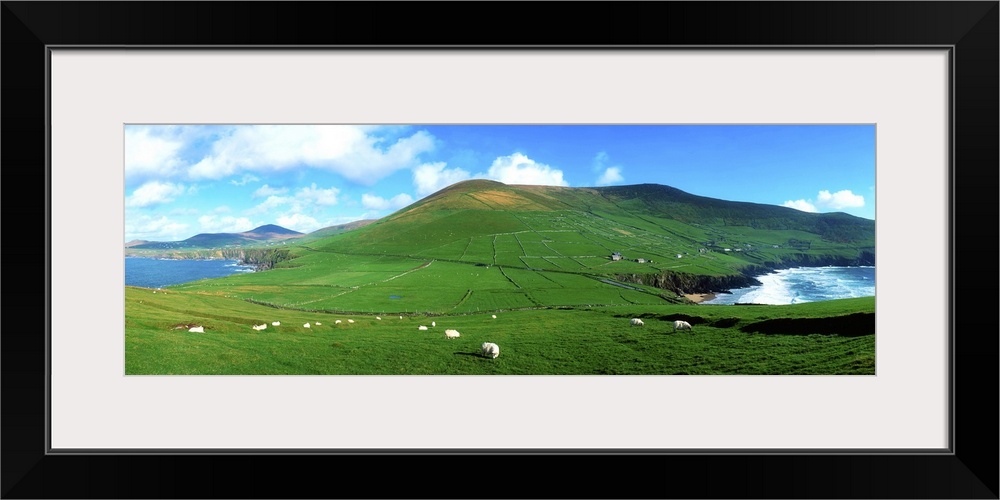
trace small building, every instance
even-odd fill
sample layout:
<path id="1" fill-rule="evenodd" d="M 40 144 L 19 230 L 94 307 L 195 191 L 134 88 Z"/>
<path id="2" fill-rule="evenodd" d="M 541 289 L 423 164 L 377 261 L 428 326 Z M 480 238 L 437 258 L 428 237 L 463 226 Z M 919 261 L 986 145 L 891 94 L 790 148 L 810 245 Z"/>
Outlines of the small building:
<path id="1" fill-rule="evenodd" d="M 682 258 L 682 254 L 676 254 L 676 258 Z"/>
<path id="2" fill-rule="evenodd" d="M 612 261 L 618 261 L 622 260 L 623 257 L 622 256 L 619 252 L 614 252 L 611 256 Z"/>
<path id="3" fill-rule="evenodd" d="M 642 258 L 637 258 L 636 261 L 638 263 L 646 263 L 647 261 L 646 259 Z"/>

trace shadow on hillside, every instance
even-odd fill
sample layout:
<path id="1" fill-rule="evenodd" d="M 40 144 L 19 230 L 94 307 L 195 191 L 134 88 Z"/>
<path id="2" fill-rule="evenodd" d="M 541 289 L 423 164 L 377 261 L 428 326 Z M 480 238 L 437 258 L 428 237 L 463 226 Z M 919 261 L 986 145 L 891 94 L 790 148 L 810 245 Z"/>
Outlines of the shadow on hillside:
<path id="1" fill-rule="evenodd" d="M 756 333 L 790 335 L 801 335 L 820 334 L 853 337 L 875 334 L 875 313 L 856 313 L 851 315 L 823 318 L 805 318 L 793 319 L 787 318 L 767 320 L 749 324 L 740 328 L 743 333 Z"/>
<path id="2" fill-rule="evenodd" d="M 652 313 L 645 313 L 633 316 L 618 314 L 614 317 L 626 318 L 655 319 L 662 321 L 670 321 L 670 322 L 678 320 L 685 321 L 692 325 L 701 324 L 707 322 L 704 318 L 696 316 L 692 316 L 684 314 L 675 314 L 663 315 Z"/>
<path id="3" fill-rule="evenodd" d="M 710 326 L 718 328 L 729 328 L 735 326 L 740 320 L 740 318 L 723 318 L 715 321 L 710 324 Z"/>

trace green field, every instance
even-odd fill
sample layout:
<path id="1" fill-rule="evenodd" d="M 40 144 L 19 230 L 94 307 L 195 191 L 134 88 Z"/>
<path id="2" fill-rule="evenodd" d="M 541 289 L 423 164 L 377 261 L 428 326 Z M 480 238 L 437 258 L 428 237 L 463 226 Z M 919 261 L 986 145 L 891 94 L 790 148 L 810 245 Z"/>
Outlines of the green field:
<path id="1" fill-rule="evenodd" d="M 874 297 L 782 306 L 717 306 L 692 304 L 679 294 L 705 292 L 723 280 L 741 278 L 745 269 L 785 265 L 826 265 L 874 258 L 874 222 L 781 209 L 721 202 L 644 186 L 608 189 L 519 187 L 474 180 L 447 189 L 367 226 L 286 245 L 290 258 L 265 271 L 194 282 L 156 290 L 126 287 L 125 332 L 126 374 L 501 374 L 532 375 L 622 374 L 641 375 L 708 374 L 875 374 Z M 502 348 L 497 360 L 478 356 L 479 345 L 490 340 Z M 692 332 L 672 332 L 675 318 L 692 322 Z M 461 331 L 461 338 L 445 339 L 447 327 Z M 629 327 L 630 318 L 643 318 L 644 327 Z M 188 332 L 190 325 L 204 326 L 205 333 Z M 268 328 L 258 332 L 250 326 L 264 323 Z M 613 261 L 612 252 L 619 252 L 627 258 Z"/>
<path id="2" fill-rule="evenodd" d="M 813 374 L 875 374 L 874 298 L 852 299 L 787 306 L 630 305 L 435 315 L 413 314 L 400 315 L 346 314 L 278 309 L 206 292 L 126 288 L 126 374 L 228 374 L 471 375 L 494 374 L 530 375 Z M 479 357 L 479 346 L 488 340 L 501 346 L 501 355 L 495 359 Z M 693 324 L 693 331 L 672 332 L 672 319 L 685 319 Z M 444 329 L 457 329 L 462 335 L 456 339 L 445 338 Z M 644 327 L 629 326 L 631 317 L 643 318 Z M 205 333 L 188 332 L 191 325 L 203 326 Z M 265 331 L 252 330 L 253 324 L 267 324 Z M 503 293 L 489 296 L 498 301 Z"/>

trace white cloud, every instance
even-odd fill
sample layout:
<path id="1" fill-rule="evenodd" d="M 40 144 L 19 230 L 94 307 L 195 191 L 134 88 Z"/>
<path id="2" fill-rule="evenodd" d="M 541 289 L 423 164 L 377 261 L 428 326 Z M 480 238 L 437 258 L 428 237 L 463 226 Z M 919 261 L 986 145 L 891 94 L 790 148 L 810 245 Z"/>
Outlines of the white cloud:
<path id="1" fill-rule="evenodd" d="M 229 207 L 224 205 L 220 206 L 219 206 L 214 209 L 213 210 L 214 213 L 229 213 L 233 210 Z"/>
<path id="2" fill-rule="evenodd" d="M 126 217 L 125 232 L 125 241 L 140 240 L 165 241 L 176 241 L 186 238 L 185 231 L 189 225 L 171 220 L 164 216 L 155 217 L 141 214 L 136 215 L 130 214 Z"/>
<path id="3" fill-rule="evenodd" d="M 814 213 L 818 212 L 817 208 L 811 203 L 805 199 L 793 200 L 795 201 L 789 200 L 784 202 L 782 206 L 791 208 L 796 209 L 801 211 Z"/>
<path id="4" fill-rule="evenodd" d="M 865 206 L 864 197 L 860 195 L 855 195 L 849 190 L 842 190 L 832 194 L 826 190 L 822 190 L 818 194 L 816 205 L 822 207 L 837 210 L 847 208 L 859 208 Z"/>
<path id="5" fill-rule="evenodd" d="M 252 198 L 262 197 L 287 193 L 288 189 L 286 188 L 273 188 L 266 184 L 265 184 L 259 188 L 252 194 Z"/>
<path id="6" fill-rule="evenodd" d="M 238 186 L 243 186 L 251 182 L 258 182 L 260 179 L 250 174 L 244 174 L 240 180 L 230 180 L 231 184 Z"/>
<path id="7" fill-rule="evenodd" d="M 605 167 L 609 160 L 609 156 L 606 152 L 602 151 L 597 153 L 592 161 L 592 171 L 596 173 L 601 171 L 605 169 Z"/>
<path id="8" fill-rule="evenodd" d="M 135 190 L 132 195 L 127 197 L 125 203 L 126 207 L 143 207 L 171 202 L 178 196 L 182 195 L 185 189 L 183 185 L 166 182 L 151 181 L 144 184 Z"/>
<path id="9" fill-rule="evenodd" d="M 334 224 L 327 224 L 321 223 L 312 217 L 298 213 L 294 213 L 281 216 L 276 219 L 276 223 L 281 226 L 286 228 L 305 233 L 311 232 Z"/>
<path id="10" fill-rule="evenodd" d="M 124 131 L 124 161 L 126 177 L 146 175 L 154 175 L 161 178 L 170 177 L 179 173 L 182 166 L 182 162 L 178 155 L 185 142 L 178 137 L 171 137 L 174 129 L 170 128 L 160 130 L 167 133 L 156 133 L 148 127 L 128 126 Z"/>
<path id="11" fill-rule="evenodd" d="M 362 195 L 362 205 L 365 209 L 374 210 L 388 210 L 386 209 L 396 210 L 409 205 L 415 201 L 409 194 L 401 193 L 388 200 L 375 195 L 365 194 Z"/>
<path id="12" fill-rule="evenodd" d="M 470 173 L 459 168 L 446 169 L 446 163 L 442 162 L 435 163 L 423 164 L 415 168 L 413 172 L 413 180 L 417 195 L 423 197 L 458 182 L 471 178 Z"/>
<path id="13" fill-rule="evenodd" d="M 340 191 L 337 187 L 333 187 L 326 189 L 317 188 L 316 183 L 312 183 L 310 187 L 302 188 L 296 194 L 296 198 L 304 202 L 317 205 L 328 206 L 337 204 L 337 196 Z"/>
<path id="14" fill-rule="evenodd" d="M 250 209 L 245 211 L 246 214 L 251 215 L 265 213 L 283 205 L 292 204 L 295 200 L 291 197 L 286 197 L 271 195 L 263 202 Z"/>
<path id="15" fill-rule="evenodd" d="M 508 156 L 498 157 L 492 164 L 487 173 L 487 177 L 506 184 L 523 184 L 557 186 L 568 186 L 568 183 L 564 180 L 562 171 L 537 162 L 520 153 L 515 153 Z"/>
<path id="16" fill-rule="evenodd" d="M 411 167 L 416 164 L 418 155 L 434 149 L 434 137 L 423 130 L 388 144 L 386 138 L 377 136 L 378 128 L 346 125 L 255 125 L 233 127 L 213 144 L 211 153 L 190 167 L 189 174 L 192 178 L 209 178 L 216 179 L 242 171 L 282 171 L 304 166 L 328 170 L 358 183 L 370 185 L 399 169 Z"/>
<path id="17" fill-rule="evenodd" d="M 624 179 L 621 173 L 621 167 L 609 167 L 604 172 L 597 180 L 596 184 L 600 186 L 608 185 L 622 182 Z"/>
<path id="18" fill-rule="evenodd" d="M 221 217 L 213 215 L 206 215 L 198 218 L 198 221 L 201 227 L 202 232 L 213 233 L 230 233 L 247 231 L 256 227 L 249 218 L 243 217 L 223 216 Z"/>
<path id="19" fill-rule="evenodd" d="M 194 208 L 177 208 L 170 211 L 168 215 L 179 215 L 183 216 L 188 215 L 186 216 L 197 215 L 199 212 L 199 210 Z"/>

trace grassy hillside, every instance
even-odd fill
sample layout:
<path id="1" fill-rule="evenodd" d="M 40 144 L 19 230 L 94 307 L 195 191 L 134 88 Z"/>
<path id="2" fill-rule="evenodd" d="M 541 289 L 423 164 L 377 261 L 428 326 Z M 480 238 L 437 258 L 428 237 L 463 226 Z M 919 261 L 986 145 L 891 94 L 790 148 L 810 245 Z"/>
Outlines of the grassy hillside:
<path id="1" fill-rule="evenodd" d="M 874 373 L 874 298 L 785 306 L 713 306 L 692 304 L 679 295 L 741 285 L 749 273 L 779 266 L 874 263 L 874 222 L 841 214 L 808 214 L 780 207 L 707 199 L 664 186 L 645 185 L 608 188 L 572 188 L 515 186 L 480 180 L 458 183 L 365 227 L 286 244 L 290 259 L 277 262 L 272 270 L 182 284 L 162 290 L 126 289 L 126 373 L 479 374 L 723 374 Z M 503 352 L 497 360 L 486 360 L 474 355 L 483 341 L 498 342 Z M 676 318 L 694 323 L 694 333 L 673 333 L 669 325 Z M 444 339 L 445 327 L 462 331 L 461 339 Z M 182 325 L 204 325 L 205 334 L 189 333 Z M 645 318 L 645 327 L 629 328 L 630 317 Z M 262 322 L 270 326 L 260 333 L 249 327 Z M 438 323 L 424 332 L 416 327 Z"/>
<path id="2" fill-rule="evenodd" d="M 785 306 L 661 306 L 627 305 L 427 316 L 422 314 L 343 314 L 308 312 L 262 306 L 220 294 L 126 288 L 126 374 L 223 374 L 476 375 L 499 374 L 523 375 L 820 374 L 875 374 L 874 297 Z M 502 353 L 496 360 L 479 357 L 479 346 L 486 341 L 498 343 Z M 685 319 L 694 325 L 691 332 L 673 332 L 672 320 Z M 458 339 L 445 339 L 444 329 L 457 329 L 461 335 Z M 643 318 L 645 326 L 629 327 L 630 317 Z M 188 332 L 189 326 L 203 326 L 205 333 Z M 252 330 L 253 324 L 267 324 L 265 331 Z"/>

